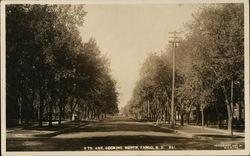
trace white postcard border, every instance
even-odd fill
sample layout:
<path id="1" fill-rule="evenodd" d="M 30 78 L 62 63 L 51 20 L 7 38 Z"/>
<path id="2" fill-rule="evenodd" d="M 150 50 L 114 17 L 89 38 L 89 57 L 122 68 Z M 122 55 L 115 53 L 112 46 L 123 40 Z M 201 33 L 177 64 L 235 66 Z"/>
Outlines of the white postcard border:
<path id="1" fill-rule="evenodd" d="M 5 0 L 1 2 L 1 113 L 1 150 L 3 155 L 249 155 L 250 153 L 249 146 L 250 148 L 249 114 L 250 110 L 249 103 L 249 2 L 246 0 L 82 0 L 84 1 L 76 0 L 26 0 Z M 64 151 L 60 152 L 55 151 L 37 152 L 6 152 L 6 118 L 5 114 L 6 110 L 6 56 L 6 50 L 5 21 L 5 6 L 9 4 L 172 4 L 174 3 L 212 3 L 244 3 L 244 8 L 245 12 L 244 16 L 245 42 L 244 70 L 245 82 L 245 149 L 243 150 L 187 150 L 165 151 Z"/>

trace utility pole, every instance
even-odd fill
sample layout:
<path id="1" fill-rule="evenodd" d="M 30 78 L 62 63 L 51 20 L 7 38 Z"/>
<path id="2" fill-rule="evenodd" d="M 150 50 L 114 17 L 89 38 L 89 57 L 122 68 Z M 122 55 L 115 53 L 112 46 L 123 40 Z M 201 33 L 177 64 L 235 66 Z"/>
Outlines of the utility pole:
<path id="1" fill-rule="evenodd" d="M 171 43 L 173 46 L 173 70 L 172 85 L 172 89 L 171 104 L 171 128 L 173 128 L 175 124 L 175 119 L 174 115 L 176 114 L 174 112 L 175 108 L 174 110 L 175 104 L 174 104 L 175 84 L 175 55 L 176 51 L 177 43 L 181 42 L 177 40 L 180 38 L 176 36 L 182 32 L 173 31 L 175 32 L 170 32 L 168 33 L 174 36 L 172 36 L 168 37 L 173 39 L 168 42 Z"/>

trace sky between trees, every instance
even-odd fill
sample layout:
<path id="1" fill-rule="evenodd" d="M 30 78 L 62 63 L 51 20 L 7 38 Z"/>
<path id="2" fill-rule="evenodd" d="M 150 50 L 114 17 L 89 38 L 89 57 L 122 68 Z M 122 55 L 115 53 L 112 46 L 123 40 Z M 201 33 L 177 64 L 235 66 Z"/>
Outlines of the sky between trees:
<path id="1" fill-rule="evenodd" d="M 148 53 L 161 53 L 166 49 L 169 39 L 169 32 L 177 30 L 177 31 L 181 30 L 185 32 L 185 23 L 192 21 L 192 14 L 198 11 L 202 4 L 153 4 L 130 4 L 126 5 L 116 4 L 109 5 L 86 5 L 85 10 L 87 13 L 83 27 L 80 30 L 84 42 L 88 41 L 90 37 L 94 37 L 99 45 L 100 51 L 110 59 L 111 70 L 113 77 L 117 80 L 119 95 L 119 108 L 125 106 L 131 97 L 135 83 L 139 76 L 139 70 Z"/>

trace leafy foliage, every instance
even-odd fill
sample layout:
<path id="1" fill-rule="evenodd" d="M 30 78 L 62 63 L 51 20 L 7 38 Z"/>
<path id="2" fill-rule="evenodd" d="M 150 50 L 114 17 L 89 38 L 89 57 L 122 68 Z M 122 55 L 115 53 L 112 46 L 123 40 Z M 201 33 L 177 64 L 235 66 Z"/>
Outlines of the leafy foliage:
<path id="1" fill-rule="evenodd" d="M 79 32 L 78 27 L 83 25 L 85 12 L 83 5 L 8 5 L 6 9 L 6 16 L 7 66 L 7 119 L 18 119 L 25 120 L 26 125 L 31 120 L 39 119 L 41 127 L 43 119 L 48 119 L 51 126 L 53 120 L 59 117 L 59 123 L 66 114 L 70 119 L 77 110 L 79 118 L 81 113 L 85 113 L 85 117 L 90 113 L 92 118 L 101 114 L 113 114 L 118 113 L 116 83 L 111 77 L 107 59 L 103 57 L 94 39 L 90 39 L 88 43 L 83 43 Z"/>
<path id="2" fill-rule="evenodd" d="M 176 81 L 175 110 L 183 117 L 185 115 L 188 122 L 191 111 L 196 107 L 196 118 L 199 118 L 197 110 L 201 110 L 203 126 L 208 119 L 203 113 L 209 110 L 214 110 L 216 117 L 215 121 L 219 121 L 226 119 L 228 120 L 228 130 L 232 135 L 232 120 L 234 113 L 234 109 L 236 105 L 240 106 L 244 105 L 244 5 L 239 3 L 237 4 L 218 4 L 208 5 L 201 9 L 194 17 L 193 22 L 188 25 L 188 32 L 185 38 L 181 40 L 176 51 Z M 159 56 L 150 55 L 143 66 L 141 76 L 136 86 L 132 99 L 129 104 L 124 108 L 125 114 L 132 115 L 143 112 L 147 112 L 145 107 L 141 107 L 146 101 L 150 101 L 152 106 L 157 104 L 156 99 L 165 103 L 170 103 L 171 79 L 172 50 L 169 47 L 166 54 Z M 156 107 L 164 112 L 164 107 Z M 136 109 L 133 108 L 137 105 Z"/>

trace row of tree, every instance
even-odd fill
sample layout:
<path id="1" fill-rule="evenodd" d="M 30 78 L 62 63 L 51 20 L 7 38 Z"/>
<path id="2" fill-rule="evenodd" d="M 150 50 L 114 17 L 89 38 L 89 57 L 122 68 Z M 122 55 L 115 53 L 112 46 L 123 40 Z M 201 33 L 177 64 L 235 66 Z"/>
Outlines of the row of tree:
<path id="1" fill-rule="evenodd" d="M 180 117 L 181 125 L 184 125 L 184 118 L 189 124 L 190 116 L 193 111 L 197 121 L 197 123 L 201 122 L 202 126 L 208 121 L 212 121 L 216 124 L 220 124 L 220 121 L 227 120 L 227 128 L 232 135 L 233 117 L 235 114 L 235 107 L 239 112 L 239 120 L 241 120 L 241 113 L 244 106 L 244 8 L 243 4 L 218 4 L 216 5 L 209 5 L 202 8 L 199 12 L 195 14 L 193 22 L 187 25 L 188 31 L 184 39 L 181 40 L 176 50 L 176 69 L 175 102 L 175 116 Z M 155 54 L 151 54 L 146 60 L 142 67 L 139 79 L 134 90 L 132 98 L 129 102 L 123 109 L 123 114 L 141 119 L 152 120 L 170 120 L 172 81 L 172 61 L 173 51 L 170 45 L 166 52 L 159 55 Z"/>
<path id="2" fill-rule="evenodd" d="M 110 72 L 108 59 L 102 56 L 94 39 L 90 39 L 87 43 L 83 43 L 79 31 L 79 27 L 83 25 L 85 13 L 83 5 L 7 5 L 6 10 L 6 106 L 7 124 L 12 122 L 15 119 L 19 119 L 19 122 L 26 125 L 31 121 L 38 120 L 41 127 L 44 120 L 49 121 L 49 126 L 52 126 L 52 121 L 56 119 L 60 124 L 63 119 L 72 118 L 76 113 L 78 119 L 88 118 L 98 118 L 102 117 L 106 114 L 113 114 L 118 113 L 116 83 L 112 78 Z"/>

